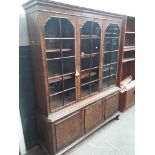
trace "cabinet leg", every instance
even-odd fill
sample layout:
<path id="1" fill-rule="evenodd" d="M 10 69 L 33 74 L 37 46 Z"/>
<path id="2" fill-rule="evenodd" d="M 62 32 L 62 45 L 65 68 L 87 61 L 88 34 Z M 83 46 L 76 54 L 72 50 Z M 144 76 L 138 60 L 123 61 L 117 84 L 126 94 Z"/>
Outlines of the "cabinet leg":
<path id="1" fill-rule="evenodd" d="M 115 120 L 119 120 L 120 114 L 118 114 L 115 118 Z"/>

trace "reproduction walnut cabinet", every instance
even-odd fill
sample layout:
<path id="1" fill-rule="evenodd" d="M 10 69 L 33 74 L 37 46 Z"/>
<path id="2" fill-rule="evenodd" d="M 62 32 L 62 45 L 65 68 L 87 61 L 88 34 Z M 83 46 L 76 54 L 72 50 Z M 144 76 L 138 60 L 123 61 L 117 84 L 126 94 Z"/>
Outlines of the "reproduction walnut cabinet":
<path id="1" fill-rule="evenodd" d="M 122 20 L 121 15 L 90 9 L 44 0 L 32 0 L 23 5 L 26 11 L 29 39 L 32 50 L 32 58 L 37 104 L 37 115 L 38 129 L 40 137 L 40 143 L 46 152 L 52 155 L 61 154 L 103 125 L 118 115 L 119 89 L 117 86 L 118 82 L 118 65 L 120 36 Z"/>

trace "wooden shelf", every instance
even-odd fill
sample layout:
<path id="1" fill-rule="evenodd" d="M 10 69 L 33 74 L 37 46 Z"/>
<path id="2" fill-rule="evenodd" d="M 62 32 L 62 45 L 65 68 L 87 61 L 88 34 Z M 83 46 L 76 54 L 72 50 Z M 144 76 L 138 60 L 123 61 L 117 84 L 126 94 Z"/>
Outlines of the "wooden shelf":
<path id="1" fill-rule="evenodd" d="M 124 47 L 123 51 L 126 52 L 127 51 L 131 51 L 135 50 L 135 46 L 124 46 Z"/>
<path id="2" fill-rule="evenodd" d="M 110 32 L 105 32 L 105 34 L 116 34 L 118 33 Z"/>
<path id="3" fill-rule="evenodd" d="M 65 89 L 61 91 L 55 93 L 51 93 L 50 96 L 58 95 L 58 94 L 67 92 L 68 91 L 75 89 L 75 87 L 70 87 L 72 88 Z"/>
<path id="4" fill-rule="evenodd" d="M 116 52 L 119 50 L 112 50 L 110 51 L 104 51 L 104 55 L 105 53 L 114 52 L 112 51 Z"/>
<path id="5" fill-rule="evenodd" d="M 52 58 L 48 58 L 46 59 L 47 61 L 58 60 L 62 59 L 75 58 L 75 56 L 66 56 L 68 57 L 64 57 Z"/>
<path id="6" fill-rule="evenodd" d="M 116 76 L 116 74 L 113 74 L 103 77 L 103 79 L 108 78 L 112 76 Z"/>
<path id="7" fill-rule="evenodd" d="M 57 49 L 46 49 L 47 54 L 49 51 L 49 53 L 52 52 L 60 52 L 60 51 L 64 52 L 71 51 L 73 49 L 65 48 L 61 49 L 55 48 Z"/>
<path id="8" fill-rule="evenodd" d="M 81 79 L 89 77 L 89 72 L 87 72 L 82 74 L 81 75 Z M 96 72 L 91 72 L 90 76 L 92 76 L 96 75 Z"/>
<path id="9" fill-rule="evenodd" d="M 50 84 L 51 83 L 62 81 L 62 75 L 58 77 L 54 77 L 48 80 Z M 70 75 L 65 76 L 63 78 L 64 80 L 71 79 L 73 77 Z"/>
<path id="10" fill-rule="evenodd" d="M 87 71 L 95 69 L 98 69 L 100 67 L 98 66 L 94 67 L 81 70 L 81 72 Z"/>
<path id="11" fill-rule="evenodd" d="M 92 83 L 100 81 L 98 80 L 100 79 L 95 79 L 97 80 L 94 80 L 81 84 L 81 86 L 84 86 Z"/>
<path id="12" fill-rule="evenodd" d="M 135 32 L 131 32 L 127 31 L 127 32 L 124 33 L 126 34 L 135 34 Z"/>
<path id="13" fill-rule="evenodd" d="M 108 63 L 109 64 L 104 64 L 103 67 L 105 67 L 111 65 L 117 64 L 117 60 L 116 62 Z"/>
<path id="14" fill-rule="evenodd" d="M 107 38 L 120 38 L 118 37 L 104 37 Z"/>
<path id="15" fill-rule="evenodd" d="M 58 40 L 63 39 L 61 40 L 65 39 L 63 40 L 72 39 L 76 39 L 74 38 L 43 38 L 46 40 Z"/>
<path id="16" fill-rule="evenodd" d="M 81 35 L 81 39 L 100 39 L 100 37 L 96 35 Z"/>
<path id="17" fill-rule="evenodd" d="M 134 61 L 136 59 L 134 58 L 124 58 L 123 61 L 123 63 L 131 61 Z"/>
<path id="18" fill-rule="evenodd" d="M 94 53 L 92 54 L 81 54 L 81 58 L 87 58 L 94 57 L 98 54 L 100 53 Z"/>

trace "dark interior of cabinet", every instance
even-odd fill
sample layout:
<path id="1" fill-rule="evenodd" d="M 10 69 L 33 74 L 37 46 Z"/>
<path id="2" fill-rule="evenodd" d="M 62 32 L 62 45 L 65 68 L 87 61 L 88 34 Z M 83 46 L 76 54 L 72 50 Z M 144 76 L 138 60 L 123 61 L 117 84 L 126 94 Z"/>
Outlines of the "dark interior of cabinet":
<path id="1" fill-rule="evenodd" d="M 124 52 L 123 58 L 126 58 L 124 59 L 129 58 L 135 58 L 135 50 L 130 50 L 132 51 L 128 51 Z"/>
<path id="2" fill-rule="evenodd" d="M 75 44 L 74 33 L 74 29 L 72 25 L 68 19 L 51 17 L 52 18 L 47 21 L 45 26 L 44 29 L 45 36 L 46 52 L 46 57 L 48 68 L 49 89 L 49 92 L 52 110 L 59 108 L 74 101 L 75 101 L 76 97 L 75 88 Z"/>
<path id="3" fill-rule="evenodd" d="M 125 46 L 135 46 L 135 34 L 133 33 L 126 33 L 125 36 Z"/>
<path id="4" fill-rule="evenodd" d="M 126 32 L 135 32 L 135 19 L 136 18 L 132 17 L 127 16 L 126 30 Z"/>
<path id="5" fill-rule="evenodd" d="M 100 51 L 100 37 L 101 31 L 99 26 L 98 23 L 90 21 L 88 21 L 82 26 L 80 35 L 81 35 L 81 75 L 81 98 L 83 98 L 89 95 L 98 91 L 99 87 L 98 85 L 99 81 L 99 69 Z"/>
<path id="6" fill-rule="evenodd" d="M 123 80 L 127 77 L 131 75 L 132 76 L 132 80 L 135 80 L 135 61 L 129 61 L 125 63 L 123 63 L 122 73 L 122 77 L 121 80 Z"/>
<path id="7" fill-rule="evenodd" d="M 133 17 L 127 16 L 126 19 L 126 24 L 125 41 L 124 46 L 123 50 L 124 50 L 123 56 L 122 71 L 122 75 L 121 80 L 123 80 L 129 76 L 131 75 L 132 76 L 132 80 L 135 80 L 135 18 Z"/>
<path id="8" fill-rule="evenodd" d="M 103 63 L 104 61 L 103 68 L 103 90 L 111 86 L 116 84 L 116 80 L 117 76 L 116 77 L 117 71 L 118 54 L 119 42 L 119 38 L 120 32 L 119 28 L 117 24 L 109 24 L 107 28 L 106 29 L 104 39 L 104 58 Z"/>

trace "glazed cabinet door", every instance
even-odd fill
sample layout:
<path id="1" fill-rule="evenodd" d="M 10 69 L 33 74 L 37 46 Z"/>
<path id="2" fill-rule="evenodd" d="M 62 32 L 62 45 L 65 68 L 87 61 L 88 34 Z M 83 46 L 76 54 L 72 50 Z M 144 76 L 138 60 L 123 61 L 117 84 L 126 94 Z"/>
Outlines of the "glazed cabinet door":
<path id="1" fill-rule="evenodd" d="M 105 119 L 107 119 L 114 115 L 116 112 L 117 114 L 119 102 L 119 93 L 117 93 L 113 95 L 106 98 L 105 113 Z"/>
<path id="2" fill-rule="evenodd" d="M 91 130 L 97 126 L 97 125 L 101 123 L 102 119 L 102 101 L 99 101 L 91 105 L 84 109 L 85 123 L 84 122 L 85 133 L 89 132 Z"/>
<path id="3" fill-rule="evenodd" d="M 78 48 L 79 54 L 79 69 L 80 77 L 79 81 L 80 95 L 80 99 L 86 98 L 87 97 L 92 94 L 99 92 L 99 87 L 100 71 L 99 73 L 100 67 L 100 56 L 102 47 L 101 44 L 102 22 L 100 19 L 86 18 L 80 18 L 79 16 L 78 25 L 78 36 L 80 36 L 78 40 L 79 50 Z"/>
<path id="4" fill-rule="evenodd" d="M 62 120 L 61 120 L 58 122 L 54 124 L 55 128 L 55 132 L 56 148 L 56 152 L 57 152 L 61 150 L 76 140 L 80 137 L 81 137 L 82 131 L 82 115 L 80 111 L 73 114 Z"/>
<path id="5" fill-rule="evenodd" d="M 103 29 L 104 35 L 103 33 L 104 39 L 103 37 L 104 47 L 103 60 L 102 77 L 103 75 L 102 82 L 102 90 L 106 90 L 105 89 L 114 85 L 116 85 L 117 81 L 117 75 L 118 65 L 119 53 L 120 35 L 121 30 L 120 32 L 121 25 L 120 27 L 120 22 L 115 21 L 111 21 L 105 20 L 103 25 L 104 25 L 103 27 L 104 31 Z"/>
<path id="6" fill-rule="evenodd" d="M 48 92 L 49 104 L 51 111 L 53 111 L 69 104 L 76 102 L 77 98 L 76 75 L 75 77 L 76 71 L 76 21 L 76 17 L 67 15 L 51 13 L 45 13 L 47 14 L 43 14 L 40 18 L 42 24 L 42 28 L 43 32 L 42 37 L 43 46 L 42 46 L 45 63 L 45 67 L 47 79 L 47 86 Z"/>

